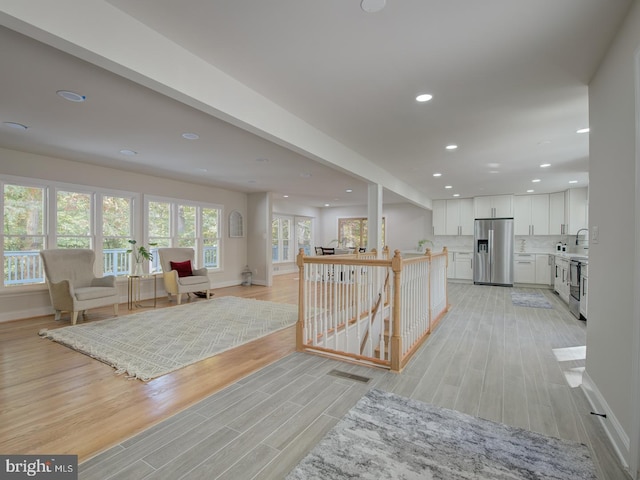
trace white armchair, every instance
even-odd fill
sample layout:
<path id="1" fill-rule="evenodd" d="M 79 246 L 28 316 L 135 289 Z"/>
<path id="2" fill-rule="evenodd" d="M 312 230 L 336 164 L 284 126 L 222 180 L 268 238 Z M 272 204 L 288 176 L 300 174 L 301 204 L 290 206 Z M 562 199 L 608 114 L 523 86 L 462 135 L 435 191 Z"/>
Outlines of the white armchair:
<path id="1" fill-rule="evenodd" d="M 114 315 L 118 316 L 118 292 L 115 286 L 115 276 L 96 277 L 94 273 L 95 251 L 88 249 L 52 249 L 40 251 L 40 255 L 43 261 L 46 278 L 52 304 L 55 311 L 55 319 L 59 320 L 63 311 L 71 312 L 71 322 L 75 326 L 79 313 L 88 309 L 108 305 L 113 305 Z"/>
<path id="2" fill-rule="evenodd" d="M 194 250 L 191 248 L 158 248 L 158 253 L 163 272 L 164 285 L 167 292 L 168 296 L 175 295 L 177 304 L 181 304 L 182 294 L 202 291 L 206 292 L 206 298 L 210 299 L 210 282 L 206 268 L 192 269 L 194 264 Z M 178 270 L 172 267 L 171 262 L 175 264 L 183 264 L 189 260 L 191 267 L 191 275 L 180 276 Z"/>

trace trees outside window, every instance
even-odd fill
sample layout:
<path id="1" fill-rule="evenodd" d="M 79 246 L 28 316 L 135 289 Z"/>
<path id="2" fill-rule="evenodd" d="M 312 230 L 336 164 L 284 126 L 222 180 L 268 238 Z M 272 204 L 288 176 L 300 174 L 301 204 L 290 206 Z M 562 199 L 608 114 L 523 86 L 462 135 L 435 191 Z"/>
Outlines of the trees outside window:
<path id="1" fill-rule="evenodd" d="M 291 249 L 292 245 L 291 240 L 292 227 L 293 220 L 291 217 L 275 215 L 272 220 L 272 261 L 275 263 L 289 262 L 293 261 Z"/>
<path id="2" fill-rule="evenodd" d="M 104 262 L 104 274 L 119 275 L 124 275 L 131 271 L 130 266 L 130 256 L 126 252 L 130 245 L 129 240 L 134 238 L 133 229 L 133 201 L 132 197 L 102 195 L 102 251 Z"/>
<path id="3" fill-rule="evenodd" d="M 46 187 L 10 184 L 3 184 L 3 251 L 4 285 L 21 285 L 33 283 L 40 283 L 44 281 L 44 274 L 40 258 L 39 251 L 45 248 L 46 234 Z"/>
<path id="4" fill-rule="evenodd" d="M 296 242 L 297 246 L 295 254 L 297 255 L 299 249 L 303 249 L 305 255 L 311 255 L 312 231 L 312 219 L 304 217 L 296 217 Z"/>
<path id="5" fill-rule="evenodd" d="M 56 194 L 56 244 L 57 248 L 93 248 L 92 242 L 94 234 L 93 227 L 93 194 L 82 192 L 58 190 Z"/>
<path id="6" fill-rule="evenodd" d="M 368 243 L 368 218 L 339 218 L 338 239 L 339 244 L 344 248 L 352 248 L 367 247 Z M 382 222 L 382 244 L 385 245 L 385 220 L 383 217 Z"/>

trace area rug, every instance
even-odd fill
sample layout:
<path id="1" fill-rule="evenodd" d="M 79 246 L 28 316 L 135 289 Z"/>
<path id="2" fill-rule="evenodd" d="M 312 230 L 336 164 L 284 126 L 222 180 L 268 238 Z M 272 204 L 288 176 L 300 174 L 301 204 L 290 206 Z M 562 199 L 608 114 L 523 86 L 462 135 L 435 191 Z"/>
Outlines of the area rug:
<path id="1" fill-rule="evenodd" d="M 369 391 L 290 473 L 286 480 L 395 479 L 411 480 L 416 479 L 449 480 L 465 479 L 484 480 L 525 480 L 541 479 L 576 480 L 596 480 L 595 468 L 585 445 L 567 441 L 492 422 L 373 389 Z"/>
<path id="2" fill-rule="evenodd" d="M 43 329 L 39 334 L 113 366 L 120 374 L 146 381 L 165 374 L 295 324 L 298 310 L 294 305 L 225 296 L 205 301 L 168 308 L 150 310 L 125 316 L 51 330 Z"/>
<path id="3" fill-rule="evenodd" d="M 553 307 L 542 293 L 533 293 L 511 292 L 511 297 L 513 305 L 517 306 L 552 309 Z"/>

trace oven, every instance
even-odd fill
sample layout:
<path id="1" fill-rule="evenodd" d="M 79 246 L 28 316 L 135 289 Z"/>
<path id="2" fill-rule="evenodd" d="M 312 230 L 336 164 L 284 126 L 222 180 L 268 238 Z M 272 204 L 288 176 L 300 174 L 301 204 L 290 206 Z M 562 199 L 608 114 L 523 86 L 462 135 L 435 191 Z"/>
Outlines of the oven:
<path id="1" fill-rule="evenodd" d="M 580 283 L 581 279 L 581 264 L 580 260 L 576 258 L 577 259 L 571 259 L 569 263 L 569 309 L 574 316 L 579 319 L 581 318 L 580 309 L 580 305 L 581 287 Z"/>

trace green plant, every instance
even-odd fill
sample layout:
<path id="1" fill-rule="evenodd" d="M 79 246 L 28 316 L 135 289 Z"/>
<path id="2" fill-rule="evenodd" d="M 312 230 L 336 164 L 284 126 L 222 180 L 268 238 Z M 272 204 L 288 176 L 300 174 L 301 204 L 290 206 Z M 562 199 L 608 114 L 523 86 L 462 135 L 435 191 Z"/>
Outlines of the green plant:
<path id="1" fill-rule="evenodd" d="M 140 263 L 144 259 L 149 260 L 153 260 L 153 256 L 151 252 L 143 245 L 136 247 L 137 241 L 132 239 L 127 242 L 131 244 L 131 248 L 127 250 L 127 253 L 132 253 L 134 257 L 135 263 Z M 156 246 L 158 243 L 149 243 L 149 246 Z"/>
<path id="2" fill-rule="evenodd" d="M 418 241 L 418 249 L 420 252 L 425 244 L 430 244 L 428 245 L 433 246 L 433 242 L 431 240 L 427 239 L 422 239 Z"/>

